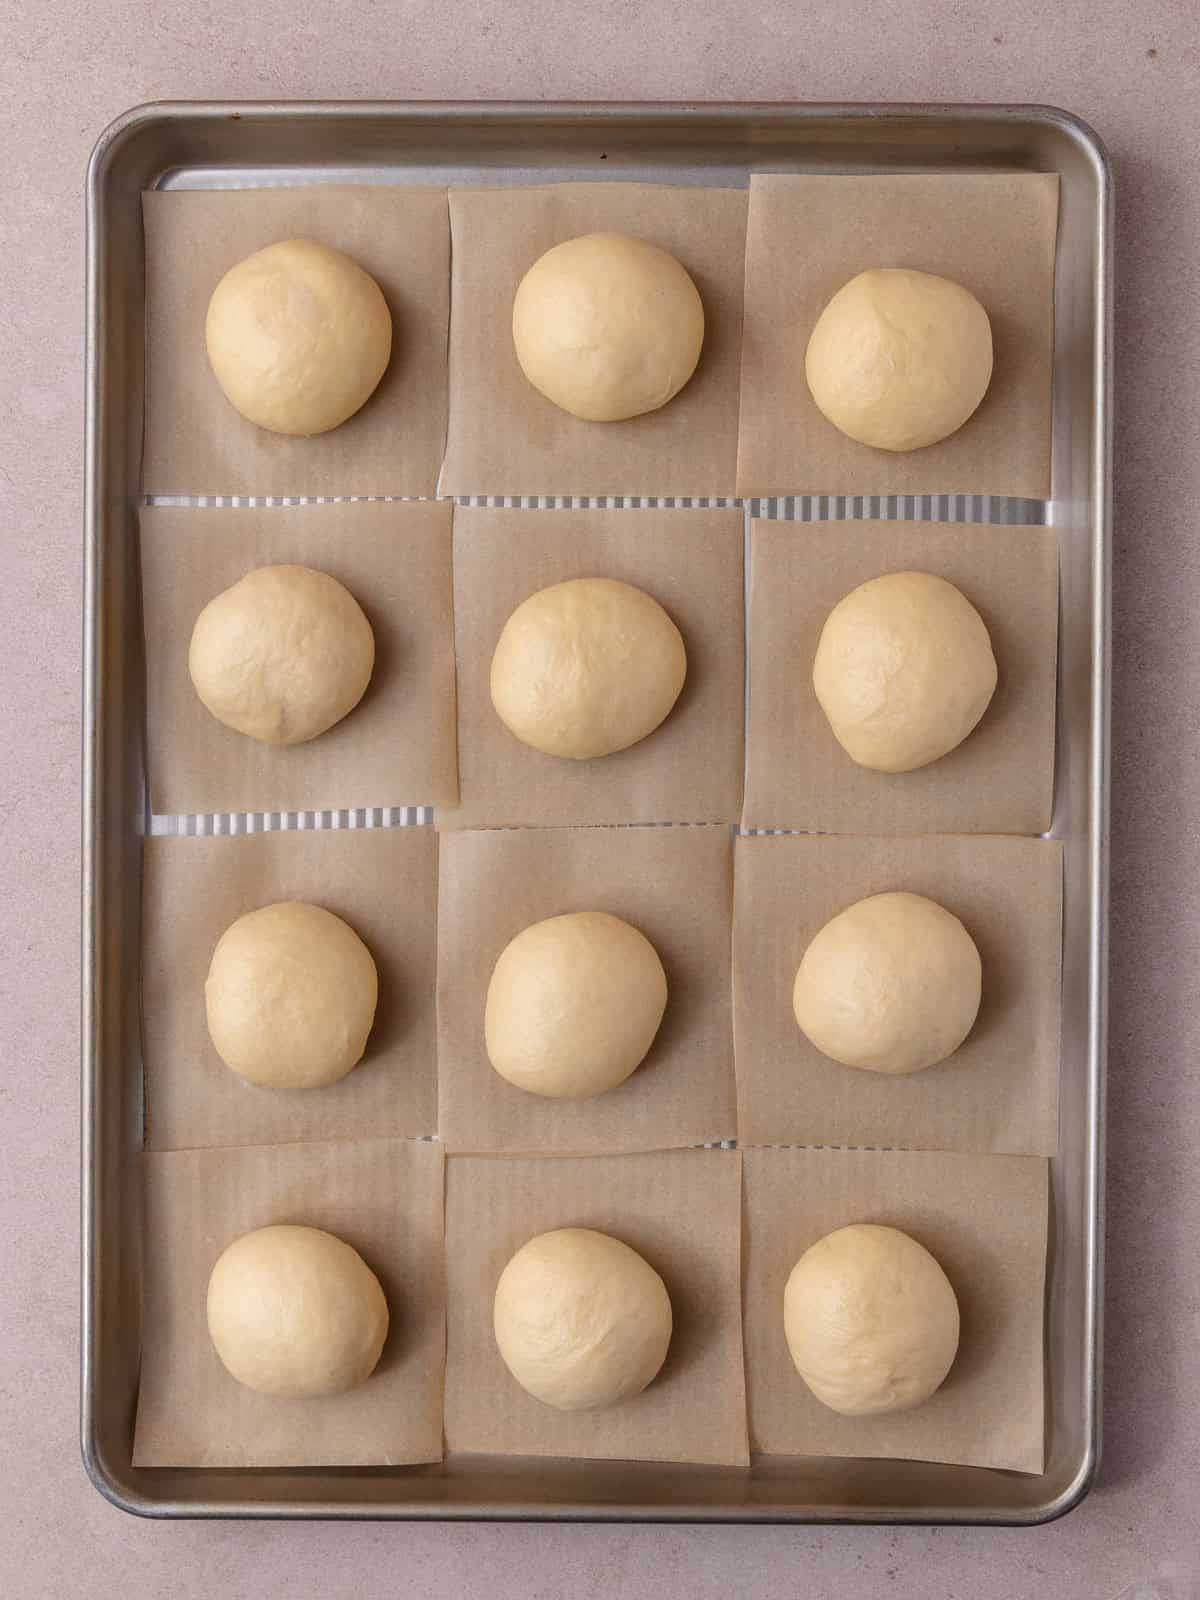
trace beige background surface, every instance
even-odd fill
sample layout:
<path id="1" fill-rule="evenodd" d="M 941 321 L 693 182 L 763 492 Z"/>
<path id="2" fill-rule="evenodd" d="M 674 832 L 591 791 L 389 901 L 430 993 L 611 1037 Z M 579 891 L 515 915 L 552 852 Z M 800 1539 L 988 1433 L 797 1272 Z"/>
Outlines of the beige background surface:
<path id="1" fill-rule="evenodd" d="M 254 1597 L 258 1600 L 373 1600 L 382 1596 L 692 1600 L 951 1600 L 1194 1599 L 1200 1592 L 1200 1277 L 1195 1153 L 1200 1140 L 1200 1017 L 1195 992 L 1200 960 L 1200 770 L 1195 687 L 1200 666 L 1200 449 L 1200 326 L 1193 261 L 1200 228 L 1200 25 L 1194 0 L 959 0 L 766 0 L 749 10 L 732 0 L 647 0 L 566 10 L 545 0 L 493 0 L 449 9 L 442 0 L 370 6 L 350 0 L 174 5 L 154 0 L 0 0 L 0 126 L 5 152 L 0 230 L 0 612 L 3 911 L 0 956 L 4 1110 L 0 1174 L 0 1352 L 7 1447 L 0 1458 L 0 1592 L 17 1600 Z M 1068 105 L 1100 129 L 1113 156 L 1120 198 L 1117 246 L 1120 408 L 1116 514 L 1114 800 L 1106 1440 L 1102 1478 L 1087 1503 L 1062 1522 L 1033 1531 L 188 1524 L 137 1523 L 106 1505 L 84 1479 L 77 1450 L 77 1030 L 80 521 L 82 469 L 83 169 L 95 136 L 118 111 L 144 99 L 217 95 L 929 99 L 1040 100 Z"/>

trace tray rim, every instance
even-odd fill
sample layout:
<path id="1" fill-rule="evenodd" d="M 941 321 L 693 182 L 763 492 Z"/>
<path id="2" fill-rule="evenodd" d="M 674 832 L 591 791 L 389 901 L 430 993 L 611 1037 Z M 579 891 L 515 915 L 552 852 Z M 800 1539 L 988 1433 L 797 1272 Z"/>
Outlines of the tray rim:
<path id="1" fill-rule="evenodd" d="M 1078 1506 L 1095 1482 L 1101 1451 L 1100 1386 L 1102 1335 L 1105 1074 L 1106 1070 L 1110 728 L 1111 724 L 1111 569 L 1113 381 L 1113 173 L 1103 142 L 1086 121 L 1068 110 L 1041 103 L 706 101 L 272 100 L 158 100 L 134 106 L 114 118 L 95 141 L 86 172 L 85 391 L 82 756 L 81 815 L 81 1210 L 80 1441 L 84 1469 L 97 1490 L 118 1509 L 149 1518 L 195 1518 L 642 1523 L 1036 1526 L 1055 1520 Z M 1096 175 L 1098 256 L 1092 357 L 1098 377 L 1092 403 L 1091 532 L 1097 557 L 1092 580 L 1087 858 L 1090 895 L 1087 960 L 1089 1005 L 1086 1048 L 1092 1116 L 1085 1155 L 1084 1372 L 1087 1398 L 1082 1456 L 1074 1478 L 1052 1501 L 1013 1513 L 878 1515 L 848 1508 L 810 1513 L 732 1507 L 574 1504 L 560 1508 L 501 1502 L 484 1508 L 290 1500 L 265 1503 L 218 1497 L 182 1506 L 133 1492 L 122 1482 L 99 1446 L 95 1410 L 98 1275 L 95 1262 L 99 1044 L 97 987 L 100 795 L 97 756 L 99 628 L 98 581 L 103 480 L 98 332 L 103 322 L 100 288 L 104 243 L 102 201 L 107 172 L 124 143 L 158 122 L 233 120 L 322 119 L 332 116 L 417 123 L 431 119 L 515 127 L 568 120 L 581 124 L 636 118 L 665 129 L 701 121 L 731 130 L 751 119 L 784 127 L 830 120 L 885 127 L 889 121 L 1030 125 L 1054 129 L 1076 146 Z"/>

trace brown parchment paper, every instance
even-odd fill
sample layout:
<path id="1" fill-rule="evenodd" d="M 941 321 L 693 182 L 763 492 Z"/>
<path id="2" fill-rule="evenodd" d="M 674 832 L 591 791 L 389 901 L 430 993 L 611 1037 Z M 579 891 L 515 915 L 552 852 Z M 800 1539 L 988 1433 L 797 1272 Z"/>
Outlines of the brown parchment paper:
<path id="1" fill-rule="evenodd" d="M 450 200 L 453 269 L 450 344 L 450 427 L 439 492 L 453 494 L 582 494 L 733 495 L 736 470 L 739 380 L 747 193 L 740 190 L 631 183 L 565 183 L 541 187 L 451 191 Z M 571 237 L 598 231 L 618 231 L 644 238 L 674 254 L 693 277 L 705 307 L 705 339 L 698 369 L 683 390 L 661 410 L 622 422 L 596 423 L 574 418 L 540 394 L 526 379 L 515 356 L 511 327 L 513 297 L 524 274 L 547 249 Z"/>
<path id="2" fill-rule="evenodd" d="M 868 1150 L 749 1149 L 744 1151 L 744 1330 L 751 1448 L 767 1454 L 893 1458 L 948 1462 L 1040 1473 L 1044 1466 L 1043 1309 L 1048 1217 L 1048 1169 L 1043 1158 Z M 943 1385 L 919 1408 L 883 1416 L 845 1417 L 819 1403 L 794 1369 L 783 1332 L 783 1296 L 787 1277 L 803 1252 L 827 1233 L 855 1222 L 875 1222 L 907 1231 L 938 1258 L 960 1302 L 961 1331 L 957 1357 Z"/>
<path id="3" fill-rule="evenodd" d="M 1052 814 L 1058 609 L 1057 535 L 1049 528 L 936 523 L 863 521 L 807 524 L 754 521 L 751 540 L 750 689 L 745 825 L 840 833 L 992 832 L 1034 834 L 1048 829 Z M 994 696 L 980 723 L 958 747 L 937 761 L 912 772 L 887 774 L 858 766 L 836 741 L 812 688 L 812 667 L 821 630 L 830 611 L 848 592 L 869 578 L 901 570 L 925 570 L 955 583 L 981 614 L 990 634 L 999 674 Z"/>
<path id="4" fill-rule="evenodd" d="M 443 503 L 360 503 L 246 509 L 148 507 L 141 511 L 141 548 L 147 671 L 147 748 L 152 808 L 161 813 L 303 809 L 453 803 L 457 795 L 451 559 L 451 506 Z M 362 700 L 347 717 L 313 741 L 287 747 L 270 746 L 230 730 L 206 711 L 188 674 L 188 651 L 195 620 L 207 602 L 257 566 L 292 562 L 326 571 L 346 585 L 367 615 L 375 634 L 376 658 L 371 682 Z"/>
<path id="5" fill-rule="evenodd" d="M 754 176 L 750 188 L 737 493 L 767 495 L 803 492 L 868 494 L 964 492 L 1042 498 L 1049 496 L 1054 273 L 1058 196 L 1056 174 L 1014 173 L 865 176 Z M 880 266 L 907 267 L 952 278 L 976 294 L 991 319 L 994 359 L 992 382 L 979 409 L 958 432 L 936 445 L 905 453 L 876 450 L 848 438 L 822 415 L 811 398 L 804 372 L 807 342 L 819 315 L 838 289 L 862 270 Z"/>
<path id="6" fill-rule="evenodd" d="M 447 1451 L 546 1456 L 744 1464 L 748 1461 L 739 1287 L 741 1242 L 740 1155 L 735 1151 L 708 1150 L 581 1158 L 478 1157 L 450 1156 L 447 1165 L 447 1354 L 445 1428 Z M 638 1251 L 662 1275 L 671 1299 L 674 1323 L 669 1354 L 657 1378 L 639 1395 L 617 1406 L 592 1412 L 564 1413 L 533 1399 L 515 1382 L 498 1353 L 492 1328 L 495 1284 L 508 1260 L 528 1239 L 550 1229 L 575 1226 L 611 1233 Z"/>
<path id="7" fill-rule="evenodd" d="M 439 883 L 438 1034 L 440 1135 L 449 1150 L 553 1153 L 634 1151 L 707 1143 L 736 1136 L 729 981 L 732 856 L 730 832 L 724 827 L 487 830 L 444 835 L 441 844 Z M 624 918 L 651 939 L 668 977 L 668 1006 L 651 1051 L 630 1078 L 605 1094 L 582 1100 L 553 1100 L 517 1089 L 492 1069 L 486 1050 L 483 1020 L 487 991 L 494 965 L 508 942 L 529 924 L 569 911 L 602 910 Z"/>
<path id="8" fill-rule="evenodd" d="M 444 1372 L 443 1153 L 432 1142 L 375 1140 L 149 1154 L 141 1156 L 144 1185 L 144 1286 L 141 1377 L 133 1456 L 137 1466 L 303 1466 L 396 1465 L 440 1460 L 442 1453 L 441 1414 Z M 212 1268 L 225 1246 L 249 1230 L 282 1223 L 321 1227 L 352 1244 L 377 1275 L 389 1302 L 390 1326 L 380 1363 L 365 1384 L 340 1395 L 298 1401 L 262 1396 L 239 1384 L 222 1366 L 206 1331 L 206 1293 Z"/>
<path id="9" fill-rule="evenodd" d="M 742 513 L 738 509 L 536 510 L 457 508 L 454 518 L 454 621 L 458 692 L 459 807 L 437 811 L 440 828 L 678 821 L 734 822 L 741 807 L 744 751 L 744 543 Z M 543 754 L 520 742 L 502 723 L 491 704 L 489 668 L 500 633 L 511 612 L 532 593 L 555 582 L 588 575 L 622 580 L 645 590 L 665 608 L 681 631 L 687 653 L 687 679 L 678 701 L 664 722 L 640 743 L 602 759 L 575 761 Z"/>
<path id="10" fill-rule="evenodd" d="M 146 493 L 172 495 L 433 495 L 446 431 L 449 297 L 449 234 L 447 196 L 443 189 L 352 186 L 306 186 L 234 191 L 155 191 L 142 195 L 146 243 L 147 347 L 143 486 Z M 255 250 L 296 236 L 313 239 L 349 255 L 378 281 L 394 321 L 391 362 L 375 392 L 359 412 L 329 433 L 305 439 L 274 434 L 243 418 L 222 393 L 207 359 L 204 328 L 209 300 L 223 274 Z"/>
<path id="11" fill-rule="evenodd" d="M 985 836 L 831 837 L 741 836 L 736 843 L 734 965 L 735 1046 L 739 1102 L 738 1137 L 742 1142 L 885 1146 L 1050 1155 L 1056 1153 L 1061 989 L 1062 851 L 1056 841 Z M 822 1055 L 794 1022 L 792 993 L 796 970 L 810 941 L 833 916 L 867 895 L 906 890 L 927 896 L 959 917 L 979 949 L 983 974 L 980 1013 L 969 1037 L 947 1061 L 924 1071 L 898 1076 L 847 1067 Z"/>
<path id="12" fill-rule="evenodd" d="M 287 830 L 233 837 L 151 838 L 144 846 L 142 977 L 147 1148 L 160 1149 L 283 1143 L 356 1137 L 430 1135 L 436 1130 L 436 1037 L 435 1033 L 437 842 L 433 828 L 416 826 L 368 829 Z M 344 918 L 370 948 L 380 979 L 376 1018 L 363 1059 L 342 1081 L 316 1090 L 275 1090 L 249 1084 L 225 1066 L 209 1040 L 203 984 L 220 934 L 241 914 L 280 900 L 309 900 Z"/>

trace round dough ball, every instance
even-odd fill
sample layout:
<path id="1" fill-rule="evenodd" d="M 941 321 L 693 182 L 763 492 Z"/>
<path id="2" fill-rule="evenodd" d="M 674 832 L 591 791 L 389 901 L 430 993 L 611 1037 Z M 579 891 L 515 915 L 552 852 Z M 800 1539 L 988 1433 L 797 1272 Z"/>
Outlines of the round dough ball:
<path id="1" fill-rule="evenodd" d="M 958 430 L 980 405 L 990 383 L 993 361 L 991 326 L 985 309 L 967 289 L 946 278 L 906 269 L 887 268 L 862 272 L 842 287 L 823 310 L 811 334 L 806 353 L 806 379 L 817 408 L 842 432 L 860 443 L 890 451 L 908 451 L 934 444 Z"/>
<path id="2" fill-rule="evenodd" d="M 683 686 L 687 668 L 686 651 L 679 630 L 663 608 L 645 592 L 626 583 L 600 578 L 579 578 L 538 590 L 515 609 L 503 628 L 492 660 L 490 684 L 493 704 L 502 721 L 519 740 L 545 753 L 580 760 L 608 755 L 633 745 L 653 731 L 669 714 Z"/>
<path id="3" fill-rule="evenodd" d="M 342 919 L 319 906 L 302 902 L 274 903 L 241 916 L 220 936 L 204 986 L 209 1035 L 221 1059 L 239 1076 L 262 1087 L 300 1089 L 323 1087 L 344 1078 L 362 1057 L 374 1019 L 378 991 L 376 966 L 366 945 Z"/>
<path id="4" fill-rule="evenodd" d="M 795 978 L 792 1002 L 798 1026 L 820 1052 L 847 1066 L 894 1074 L 912 1073 L 945 1060 L 962 1044 L 976 1021 L 981 995 L 981 961 L 973 939 L 958 919 L 932 900 L 905 891 L 875 895 L 853 904 L 824 925 L 806 949 Z"/>
<path id="5" fill-rule="evenodd" d="M 333 726 L 355 707 L 369 684 L 374 662 L 374 635 L 362 608 L 344 586 L 326 573 L 293 564 L 257 568 L 209 602 L 196 619 L 187 662 L 195 690 L 210 713 L 233 730 L 272 745 L 289 745 L 311 740 Z"/>
<path id="6" fill-rule="evenodd" d="M 329 1232 L 306 1226 L 274 1225 L 245 1234 L 227 1247 L 213 1267 L 206 1298 L 209 1334 L 220 1360 L 236 1381 L 260 1393 L 283 1398 L 307 1398 L 344 1392 L 368 1379 L 379 1360 L 390 1323 L 386 1299 L 376 1276 L 353 1248 Z"/>
<path id="7" fill-rule="evenodd" d="M 987 629 L 978 612 L 958 589 L 942 578 L 923 572 L 898 572 L 870 580 L 847 594 L 829 614 L 819 640 L 813 668 L 814 691 L 838 741 L 857 764 L 884 772 L 907 772 L 938 760 L 963 741 L 984 715 L 997 683 L 997 669 Z"/>
<path id="8" fill-rule="evenodd" d="M 577 417 L 598 422 L 627 419 L 661 408 L 683 388 L 697 367 L 704 335 L 704 313 L 700 296 L 689 274 L 672 255 L 645 240 L 617 233 L 593 233 L 560 243 L 538 259 L 521 280 L 513 304 L 513 337 L 518 360 L 530 383 L 557 406 Z"/>
<path id="9" fill-rule="evenodd" d="M 784 1331 L 794 1365 L 814 1396 L 828 1408 L 850 1417 L 908 1410 L 927 1400 L 943 1382 L 955 1358 L 959 1336 L 959 1310 L 954 1290 L 938 1262 L 922 1245 L 901 1230 L 873 1224 L 853 1224 L 826 1235 L 803 1254 L 789 1276 L 784 1295 Z"/>
<path id="10" fill-rule="evenodd" d="M 584 912 L 556 916 L 527 927 L 506 946 L 495 966 L 488 989 L 485 1012 L 485 1045 L 494 1069 L 515 1087 L 552 1098 L 578 1098 L 597 1095 L 623 1082 L 646 1056 L 660 1025 L 667 999 L 666 976 L 654 947 L 642 933 L 618 917 L 606 913 Z"/>
<path id="11" fill-rule="evenodd" d="M 267 246 L 237 264 L 220 280 L 209 302 L 205 331 L 208 356 L 218 383 L 233 406 L 253 423 L 272 432 L 289 435 L 316 435 L 337 427 L 363 406 L 381 380 L 391 355 L 392 324 L 385 298 L 374 279 L 345 254 L 311 240 L 295 239 Z"/>
<path id="12" fill-rule="evenodd" d="M 563 1411 L 583 1411 L 614 1405 L 642 1391 L 655 1378 L 665 1359 L 672 1332 L 672 1309 L 662 1277 L 635 1251 L 616 1238 L 590 1229 L 568 1228 L 544 1233 L 528 1241 L 509 1261 L 498 1282 L 494 1305 L 494 1331 L 500 1354 L 515 1379 L 534 1398 Z"/>

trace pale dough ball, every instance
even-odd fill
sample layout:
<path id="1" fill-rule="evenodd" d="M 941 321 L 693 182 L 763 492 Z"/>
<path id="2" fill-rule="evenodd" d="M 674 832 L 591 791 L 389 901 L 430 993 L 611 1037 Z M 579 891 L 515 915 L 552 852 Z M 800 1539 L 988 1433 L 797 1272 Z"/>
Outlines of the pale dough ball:
<path id="1" fill-rule="evenodd" d="M 978 612 L 956 587 L 940 577 L 922 572 L 897 572 L 870 580 L 847 594 L 829 614 L 819 640 L 813 668 L 814 691 L 838 741 L 857 764 L 885 772 L 907 772 L 938 760 L 964 740 L 983 716 L 997 684 L 997 669 L 987 628 Z"/>
<path id="2" fill-rule="evenodd" d="M 282 1398 L 301 1399 L 338 1393 L 359 1385 L 371 1375 L 380 1357 L 390 1323 L 387 1302 L 376 1276 L 353 1248 L 329 1232 L 306 1226 L 274 1225 L 245 1234 L 227 1247 L 214 1265 L 206 1295 L 209 1334 L 220 1360 L 236 1381 L 260 1393 Z"/>
<path id="3" fill-rule="evenodd" d="M 699 359 L 704 333 L 704 311 L 698 291 L 684 267 L 666 251 L 640 238 L 608 232 L 581 236 L 552 247 L 533 264 L 517 289 L 513 307 L 513 336 L 518 361 L 531 384 L 560 408 L 584 420 L 602 421 L 626 419 L 661 408 L 690 380 Z"/>
<path id="4" fill-rule="evenodd" d="M 496 964 L 489 984 L 485 1012 L 486 1049 L 495 1071 L 516 1087 L 551 1098 L 578 1098 L 599 1094 L 624 1081 L 638 1066 L 652 1045 L 665 1009 L 668 988 L 661 962 L 650 940 L 628 923 L 608 913 L 584 912 L 557 916 L 528 926 L 507 945 Z"/>
<path id="5" fill-rule="evenodd" d="M 311 740 L 338 722 L 356 706 L 370 682 L 375 652 L 373 631 L 360 606 L 346 588 L 328 574 L 295 564 L 258 567 L 205 605 L 194 626 L 188 657 L 189 672 L 198 696 L 214 717 L 235 731 L 273 745 L 290 745 Z"/>
<path id="6" fill-rule="evenodd" d="M 378 991 L 376 966 L 366 945 L 342 919 L 319 906 L 302 902 L 282 902 L 261 907 L 238 918 L 222 935 L 215 947 L 205 985 L 206 1018 L 212 1043 L 225 1064 L 247 1081 L 268 1088 L 306 1089 L 324 1086 L 341 1080 L 362 1057 L 374 1019 Z"/>
<path id="7" fill-rule="evenodd" d="M 642 1391 L 655 1378 L 665 1359 L 672 1332 L 672 1309 L 662 1277 L 635 1251 L 616 1238 L 590 1229 L 568 1228 L 544 1233 L 528 1241 L 509 1261 L 498 1282 L 494 1305 L 494 1331 L 500 1354 L 516 1381 L 534 1398 L 563 1411 L 580 1411 L 612 1406 Z"/>
<path id="8" fill-rule="evenodd" d="M 908 1410 L 927 1400 L 943 1382 L 955 1358 L 959 1336 L 959 1312 L 955 1293 L 941 1266 L 923 1246 L 899 1229 L 872 1224 L 853 1224 L 826 1235 L 802 1255 L 789 1276 L 784 1295 L 784 1330 L 794 1365 L 816 1398 L 830 1409 L 851 1417 Z"/>
<path id="9" fill-rule="evenodd" d="M 512 613 L 502 631 L 492 661 L 490 682 L 492 702 L 500 718 L 519 740 L 545 753 L 577 760 L 615 753 L 642 740 L 668 716 L 682 688 L 687 670 L 686 651 L 679 630 L 663 608 L 644 591 L 623 582 L 601 578 L 580 578 L 552 585 L 533 594 Z"/>
<path id="10" fill-rule="evenodd" d="M 975 943 L 958 918 L 930 899 L 907 892 L 892 892 L 861 899 L 827 922 L 807 947 L 795 977 L 792 1003 L 798 1025 L 819 1051 L 844 1065 L 892 1074 L 912 1073 L 943 1061 L 961 1045 L 974 1025 L 981 998 L 981 963 Z"/>
<path id="11" fill-rule="evenodd" d="M 985 309 L 967 289 L 946 278 L 906 269 L 886 268 L 861 272 L 836 293 L 817 320 L 806 350 L 806 378 L 815 403 L 830 422 L 857 442 L 889 451 L 909 451 L 939 442 L 960 428 L 980 405 L 990 382 L 993 360 L 991 326 Z"/>
<path id="12" fill-rule="evenodd" d="M 265 430 L 288 435 L 316 435 L 336 427 L 361 408 L 379 384 L 391 356 L 392 324 L 386 301 L 376 281 L 349 257 L 314 240 L 298 239 L 272 244 L 236 264 L 218 283 L 208 306 L 205 334 L 211 368 L 227 398 L 241 414 Z"/>

